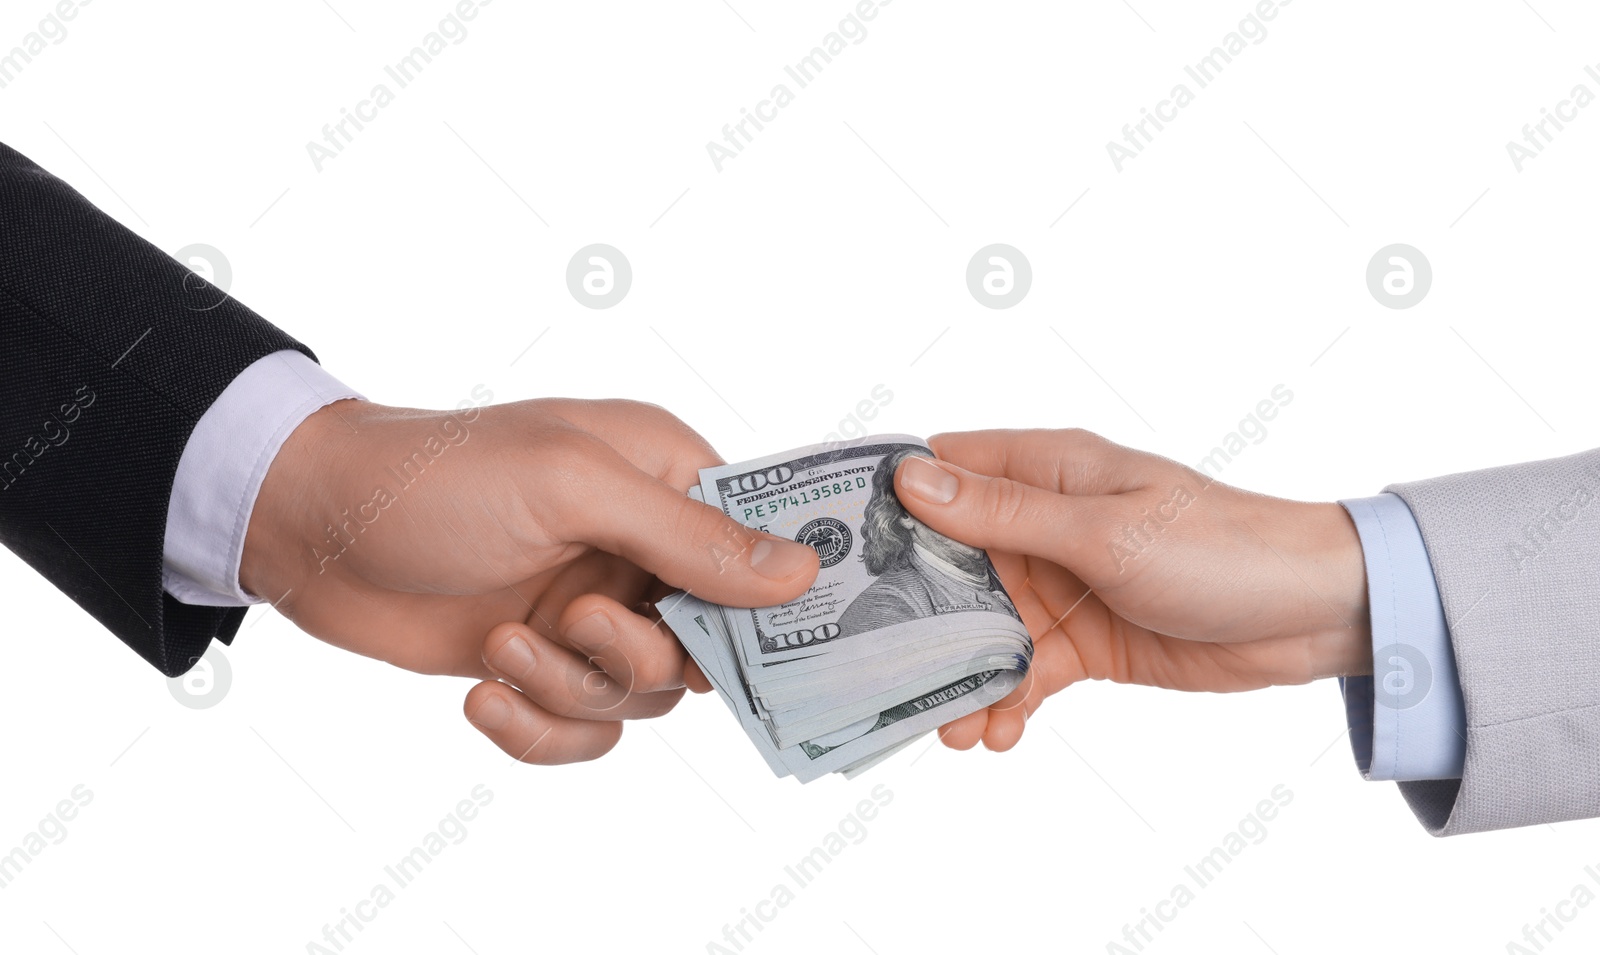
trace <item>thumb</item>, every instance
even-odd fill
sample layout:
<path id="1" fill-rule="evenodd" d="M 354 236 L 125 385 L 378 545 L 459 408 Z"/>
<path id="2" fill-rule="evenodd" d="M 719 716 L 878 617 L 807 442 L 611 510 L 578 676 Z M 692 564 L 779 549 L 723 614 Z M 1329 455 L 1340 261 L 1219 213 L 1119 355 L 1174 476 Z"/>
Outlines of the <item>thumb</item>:
<path id="1" fill-rule="evenodd" d="M 933 529 L 953 539 L 977 547 L 1046 558 L 1075 571 L 1092 559 L 1091 552 L 1102 550 L 1100 529 L 1104 523 L 1104 500 L 1098 497 L 1065 495 L 1006 478 L 986 476 L 943 461 L 914 456 L 903 461 L 894 479 L 900 501 L 912 515 Z"/>
<path id="2" fill-rule="evenodd" d="M 687 495 L 615 456 L 589 469 L 579 482 L 570 482 L 557 494 L 558 532 L 568 541 L 584 543 L 627 559 L 671 586 L 686 590 L 705 600 L 732 606 L 755 607 L 776 605 L 798 597 L 811 585 L 819 568 L 816 552 L 809 546 L 745 527 L 713 507 L 691 500 Z"/>

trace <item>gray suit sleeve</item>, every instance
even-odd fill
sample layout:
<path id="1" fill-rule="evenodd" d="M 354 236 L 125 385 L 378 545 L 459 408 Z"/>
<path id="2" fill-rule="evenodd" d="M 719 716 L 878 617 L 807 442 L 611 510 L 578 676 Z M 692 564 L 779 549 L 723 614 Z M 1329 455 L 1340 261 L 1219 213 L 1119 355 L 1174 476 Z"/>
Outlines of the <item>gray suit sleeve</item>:
<path id="1" fill-rule="evenodd" d="M 1403 498 L 1417 520 L 1440 592 L 1461 683 L 1466 720 L 1466 757 L 1461 779 L 1400 783 L 1401 790 L 1420 821 L 1435 835 L 1450 835 L 1600 816 L 1600 501 L 1600 449 L 1571 456 L 1394 485 L 1386 489 Z"/>

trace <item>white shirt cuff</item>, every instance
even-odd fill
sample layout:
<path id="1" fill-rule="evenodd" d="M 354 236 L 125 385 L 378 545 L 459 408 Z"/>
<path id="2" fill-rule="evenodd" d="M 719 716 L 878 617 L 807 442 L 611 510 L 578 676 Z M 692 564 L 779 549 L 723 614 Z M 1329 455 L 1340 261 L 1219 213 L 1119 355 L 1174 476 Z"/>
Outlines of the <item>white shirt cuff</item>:
<path id="1" fill-rule="evenodd" d="M 167 514 L 164 542 L 163 589 L 182 603 L 206 606 L 247 606 L 278 595 L 253 596 L 242 590 L 238 578 L 248 523 L 264 477 L 284 441 L 311 414 L 336 400 L 363 397 L 333 377 L 300 351 L 282 350 L 258 359 L 234 379 L 198 421 L 180 458 Z"/>

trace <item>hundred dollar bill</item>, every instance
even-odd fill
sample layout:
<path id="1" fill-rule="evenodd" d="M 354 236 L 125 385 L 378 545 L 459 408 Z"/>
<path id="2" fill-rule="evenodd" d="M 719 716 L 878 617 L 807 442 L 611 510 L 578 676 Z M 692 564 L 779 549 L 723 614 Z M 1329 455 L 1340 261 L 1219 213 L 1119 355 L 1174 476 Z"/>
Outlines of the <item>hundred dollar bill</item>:
<path id="1" fill-rule="evenodd" d="M 681 593 L 659 603 L 662 615 L 740 722 L 748 737 L 777 776 L 793 775 L 803 783 L 835 771 L 851 777 L 893 755 L 920 736 L 966 714 L 998 702 L 1016 685 L 1017 671 L 992 670 L 976 673 L 853 721 L 838 729 L 788 746 L 775 741 L 771 726 L 761 720 L 746 687 L 741 686 L 736 660 L 726 639 L 719 640 L 717 607 Z"/>
<path id="2" fill-rule="evenodd" d="M 1002 699 L 1019 684 L 1031 660 L 1032 642 L 985 552 L 942 536 L 913 518 L 900 504 L 892 486 L 895 470 L 908 456 L 932 454 L 919 438 L 887 434 L 846 445 L 813 446 L 748 462 L 704 469 L 690 496 L 718 507 L 742 524 L 811 545 L 818 553 L 822 570 L 807 594 L 782 606 L 751 609 L 721 607 L 680 592 L 661 601 L 657 607 L 775 773 L 807 781 L 833 771 L 853 778 L 929 731 Z"/>
<path id="3" fill-rule="evenodd" d="M 740 611 L 738 651 L 747 668 L 826 655 L 829 660 L 856 659 L 888 651 L 885 640 L 905 645 L 924 639 L 928 631 L 914 622 L 935 617 L 965 617 L 961 621 L 940 619 L 941 629 L 1020 630 L 1020 619 L 984 551 L 949 539 L 909 516 L 892 489 L 895 470 L 908 456 L 933 456 L 925 443 L 908 435 L 884 435 L 846 446 L 818 446 L 700 471 L 702 498 L 742 524 L 813 546 L 822 567 L 814 586 L 799 599 L 778 606 Z M 859 639 L 874 633 L 874 642 Z"/>

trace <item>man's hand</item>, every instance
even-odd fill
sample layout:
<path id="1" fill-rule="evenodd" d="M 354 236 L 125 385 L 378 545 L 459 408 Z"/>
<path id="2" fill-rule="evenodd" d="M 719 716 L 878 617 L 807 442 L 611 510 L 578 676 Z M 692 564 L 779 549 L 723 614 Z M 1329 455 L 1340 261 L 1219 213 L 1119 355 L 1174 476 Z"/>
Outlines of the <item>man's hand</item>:
<path id="1" fill-rule="evenodd" d="M 700 468 L 722 463 L 705 441 L 662 408 L 633 402 L 550 399 L 448 413 L 388 407 L 361 401 L 339 401 L 310 416 L 285 442 L 264 481 L 249 523 L 239 579 L 247 591 L 270 600 L 302 629 L 336 646 L 416 671 L 485 678 L 465 698 L 466 716 L 505 751 L 530 763 L 556 763 L 595 758 L 616 745 L 622 720 L 660 715 L 681 698 L 686 657 L 676 639 L 644 616 L 650 600 L 676 587 L 729 606 L 778 604 L 804 593 L 818 570 L 813 549 L 750 530 L 684 495 Z"/>
<path id="2" fill-rule="evenodd" d="M 940 736 L 952 747 L 966 750 L 981 740 L 989 749 L 1006 750 L 1019 740 L 1026 720 L 1045 697 L 1086 678 L 1185 690 L 1227 692 L 1371 672 L 1370 627 L 1361 544 L 1342 506 L 1288 501 L 1234 489 L 1163 457 L 1127 449 L 1084 431 L 990 431 L 936 436 L 930 443 L 942 461 L 911 457 L 896 473 L 896 491 L 911 514 L 954 539 L 987 548 L 1036 643 L 1029 678 L 1005 701 L 944 726 Z"/>

